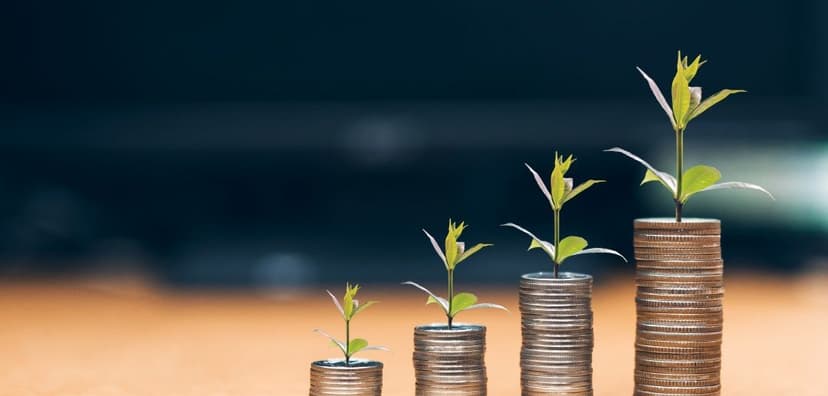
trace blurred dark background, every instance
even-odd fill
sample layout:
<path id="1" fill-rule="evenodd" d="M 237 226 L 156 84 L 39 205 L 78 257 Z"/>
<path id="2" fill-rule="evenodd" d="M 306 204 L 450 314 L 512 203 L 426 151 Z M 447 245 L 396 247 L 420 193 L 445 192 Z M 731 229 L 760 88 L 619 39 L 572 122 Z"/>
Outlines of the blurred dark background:
<path id="1" fill-rule="evenodd" d="M 548 260 L 538 252 L 526 253 L 526 237 L 497 225 L 511 220 L 551 239 L 552 214 L 522 163 L 526 162 L 548 175 L 556 149 L 579 157 L 570 174 L 579 179 L 609 179 L 571 203 L 563 214 L 563 231 L 631 256 L 632 219 L 673 214 L 668 194 L 656 185 L 637 186 L 644 170 L 630 160 L 600 150 L 619 145 L 672 172 L 673 138 L 668 122 L 634 67 L 641 66 L 668 92 L 677 50 L 709 59 L 696 80 L 710 94 L 722 88 L 744 88 L 750 93 L 732 97 L 694 122 L 687 134 L 687 164 L 708 163 L 721 169 L 725 179 L 761 183 L 776 195 L 777 202 L 748 191 L 714 192 L 692 199 L 686 215 L 722 218 L 724 253 L 729 271 L 754 270 L 794 273 L 827 267 L 828 241 L 828 5 L 817 0 L 682 3 L 658 1 L 598 2 L 344 2 L 307 0 L 274 2 L 14 1 L 5 4 L 3 60 L 0 64 L 0 275 L 7 277 L 142 274 L 169 285 L 293 287 L 321 282 L 435 280 L 444 274 L 420 228 L 443 237 L 448 217 L 471 223 L 464 239 L 497 244 L 460 268 L 462 281 L 514 283 L 521 273 L 550 268 Z M 633 265 L 597 255 L 568 262 L 568 268 L 602 275 L 632 271 Z"/>

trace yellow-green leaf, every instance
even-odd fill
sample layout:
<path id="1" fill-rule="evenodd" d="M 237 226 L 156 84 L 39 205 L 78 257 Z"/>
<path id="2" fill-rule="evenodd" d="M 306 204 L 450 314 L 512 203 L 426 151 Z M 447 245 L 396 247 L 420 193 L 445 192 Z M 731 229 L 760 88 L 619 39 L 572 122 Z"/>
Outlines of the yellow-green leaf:
<path id="1" fill-rule="evenodd" d="M 648 169 L 645 173 L 644 177 L 640 184 L 640 186 L 653 181 L 657 181 L 663 184 L 664 184 L 662 180 L 654 173 Z"/>
<path id="2" fill-rule="evenodd" d="M 445 248 L 446 262 L 448 269 L 453 269 L 457 262 L 460 253 L 460 246 L 458 245 L 458 241 L 466 226 L 464 222 L 462 222 L 458 225 L 449 219 L 449 223 L 448 232 L 446 236 L 444 246 Z"/>
<path id="3" fill-rule="evenodd" d="M 375 304 L 379 302 L 377 301 L 369 301 L 359 305 L 353 314 L 352 317 L 356 316 L 358 314 L 370 306 Z"/>
<path id="4" fill-rule="evenodd" d="M 685 60 L 685 72 L 684 70 L 685 77 L 689 84 L 695 76 L 700 66 L 706 62 L 701 60 L 701 55 L 698 55 L 691 64 L 687 65 L 686 62 L 686 57 Z"/>
<path id="5" fill-rule="evenodd" d="M 682 191 L 681 202 L 684 203 L 692 195 L 713 185 L 721 178 L 721 174 L 716 168 L 705 165 L 697 165 L 688 169 L 684 173 L 682 183 Z"/>
<path id="6" fill-rule="evenodd" d="M 565 190 L 565 185 L 562 170 L 558 165 L 553 170 L 551 174 L 550 181 L 550 186 L 552 197 L 552 201 L 554 208 L 559 209 L 561 208 L 562 202 L 564 196 Z"/>
<path id="7" fill-rule="evenodd" d="M 480 250 L 486 247 L 493 246 L 492 244 L 480 243 L 469 249 L 464 251 L 461 255 L 456 264 L 458 264 L 471 256 Z"/>
<path id="8" fill-rule="evenodd" d="M 367 340 L 360 338 L 356 338 L 351 340 L 348 346 L 348 356 L 350 357 L 364 348 L 368 346 Z"/>
<path id="9" fill-rule="evenodd" d="M 583 238 L 578 236 L 568 236 L 560 241 L 556 248 L 557 258 L 557 262 L 560 264 L 564 262 L 564 260 L 574 254 L 584 249 L 588 245 L 587 241 Z"/>
<path id="10" fill-rule="evenodd" d="M 453 297 L 450 316 L 453 317 L 458 313 L 473 305 L 477 302 L 477 298 L 474 294 L 470 293 L 463 292 L 457 294 Z"/>
<path id="11" fill-rule="evenodd" d="M 691 97 L 688 82 L 686 78 L 684 69 L 680 57 L 677 63 L 677 70 L 672 83 L 672 108 L 676 123 L 676 127 L 679 129 L 683 129 L 686 124 L 685 121 L 689 110 Z"/>
<path id="12" fill-rule="evenodd" d="M 574 188 L 566 194 L 565 199 L 564 197 L 563 203 L 565 203 L 572 199 L 595 184 L 606 182 L 605 180 L 600 180 L 590 179 Z"/>
<path id="13" fill-rule="evenodd" d="M 744 90 L 740 90 L 724 89 L 712 95 L 704 100 L 697 106 L 693 110 L 687 117 L 687 122 L 697 117 L 704 112 L 716 104 L 722 101 L 732 94 L 748 92 Z"/>
<path id="14" fill-rule="evenodd" d="M 354 312 L 354 299 L 360 287 L 358 284 L 353 286 L 346 284 L 346 291 L 343 297 L 343 303 L 344 315 L 346 320 L 350 320 L 353 316 Z"/>

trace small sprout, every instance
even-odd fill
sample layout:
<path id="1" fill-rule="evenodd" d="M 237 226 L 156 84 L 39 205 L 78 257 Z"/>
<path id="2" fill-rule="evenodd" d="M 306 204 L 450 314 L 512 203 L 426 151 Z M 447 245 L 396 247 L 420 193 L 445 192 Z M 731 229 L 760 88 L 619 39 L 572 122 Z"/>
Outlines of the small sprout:
<path id="1" fill-rule="evenodd" d="M 731 182 L 717 183 L 721 177 L 720 172 L 712 166 L 698 165 L 684 171 L 684 133 L 689 122 L 731 95 L 746 92 L 742 90 L 724 89 L 703 100 L 701 87 L 689 85 L 705 61 L 701 61 L 701 55 L 697 56 L 690 64 L 687 57 L 682 58 L 679 50 L 676 71 L 671 87 L 672 106 L 668 104 L 657 84 L 642 69 L 637 68 L 648 84 L 657 101 L 667 115 L 675 132 L 676 146 L 676 177 L 656 169 L 644 160 L 625 150 L 615 147 L 604 151 L 620 153 L 644 165 L 647 169 L 641 184 L 657 181 L 671 192 L 676 208 L 675 213 L 676 221 L 681 223 L 683 207 L 690 197 L 700 192 L 721 189 L 750 189 L 762 192 L 773 198 L 772 194 L 758 185 L 741 182 Z"/>
<path id="2" fill-rule="evenodd" d="M 488 303 L 477 303 L 477 298 L 473 293 L 462 292 L 455 294 L 454 285 L 454 273 L 456 266 L 484 248 L 493 245 L 480 243 L 467 250 L 464 242 L 458 241 L 466 226 L 463 221 L 458 225 L 449 219 L 448 230 L 444 243 L 443 250 L 434 237 L 425 230 L 423 231 L 431 243 L 433 248 L 447 270 L 448 278 L 448 288 L 447 299 L 439 296 L 417 283 L 409 281 L 402 283 L 413 286 L 423 291 L 429 295 L 426 304 L 438 304 L 446 315 L 449 329 L 451 329 L 454 317 L 460 312 L 474 309 L 491 308 L 507 310 L 504 306 Z"/>
<path id="3" fill-rule="evenodd" d="M 361 286 L 348 283 L 341 304 L 334 294 L 326 290 L 340 314 L 345 322 L 345 343 L 320 329 L 314 329 L 314 331 L 328 338 L 334 346 L 338 347 L 342 352 L 345 358 L 346 365 L 350 365 L 350 360 L 353 355 L 361 351 L 372 350 L 381 350 L 388 351 L 387 348 L 380 346 L 370 346 L 366 340 L 361 338 L 350 339 L 350 322 L 355 316 L 370 306 L 377 303 L 376 301 L 369 301 L 362 304 L 355 298 Z"/>
<path id="4" fill-rule="evenodd" d="M 548 200 L 553 211 L 554 221 L 554 243 L 548 242 L 537 237 L 533 233 L 514 223 L 508 223 L 501 225 L 514 228 L 522 232 L 531 238 L 529 250 L 538 248 L 544 251 L 554 263 L 553 275 L 557 279 L 559 271 L 559 266 L 568 258 L 576 255 L 601 253 L 617 255 L 626 261 L 623 255 L 611 249 L 599 248 L 591 248 L 587 249 L 588 243 L 584 238 L 577 236 L 570 236 L 560 239 L 560 214 L 565 203 L 569 201 L 584 191 L 596 184 L 606 181 L 591 179 L 573 188 L 573 179 L 564 177 L 575 160 L 571 154 L 566 159 L 555 152 L 555 165 L 550 177 L 550 186 L 547 188 L 539 174 L 530 166 L 526 165 L 544 196 Z"/>

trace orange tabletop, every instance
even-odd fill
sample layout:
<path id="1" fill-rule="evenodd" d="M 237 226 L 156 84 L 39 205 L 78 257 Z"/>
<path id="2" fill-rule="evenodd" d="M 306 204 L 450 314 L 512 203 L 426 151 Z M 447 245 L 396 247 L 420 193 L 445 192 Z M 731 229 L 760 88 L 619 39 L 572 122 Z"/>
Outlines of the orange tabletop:
<path id="1" fill-rule="evenodd" d="M 324 290 L 249 292 L 172 291 L 155 289 L 136 282 L 99 281 L 7 282 L 0 286 L 0 395 L 307 395 L 310 361 L 338 355 L 322 337 L 312 332 L 316 326 L 339 336 L 343 331 L 337 314 Z M 723 352 L 723 395 L 828 395 L 828 377 L 825 362 L 828 356 L 828 278 L 816 276 L 793 278 L 734 276 L 726 278 L 724 347 Z M 392 348 L 393 352 L 367 352 L 362 356 L 385 362 L 385 395 L 413 395 L 412 332 L 415 325 L 443 320 L 436 306 L 424 306 L 425 296 L 403 286 L 366 284 L 360 296 L 362 300 L 375 299 L 382 302 L 361 314 L 353 324 L 352 334 Z M 596 344 L 594 354 L 594 381 L 597 395 L 629 395 L 633 389 L 634 287 L 632 279 L 617 279 L 596 284 L 594 300 Z M 505 304 L 512 312 L 480 310 L 460 314 L 459 321 L 487 324 L 489 393 L 495 395 L 519 395 L 519 361 L 520 335 L 516 288 L 461 285 L 460 289 L 476 292 L 482 301 Z"/>

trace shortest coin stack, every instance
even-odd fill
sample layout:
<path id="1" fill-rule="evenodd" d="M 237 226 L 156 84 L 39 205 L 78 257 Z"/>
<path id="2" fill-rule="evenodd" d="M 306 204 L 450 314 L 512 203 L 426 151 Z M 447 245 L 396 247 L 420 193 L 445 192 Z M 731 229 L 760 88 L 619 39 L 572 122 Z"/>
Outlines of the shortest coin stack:
<path id="1" fill-rule="evenodd" d="M 380 396 L 382 389 L 382 376 L 383 364 L 379 362 L 356 359 L 352 359 L 349 366 L 346 366 L 342 360 L 327 360 L 312 362 L 310 373 L 310 396 Z"/>
<path id="2" fill-rule="evenodd" d="M 521 280 L 519 300 L 522 325 L 522 346 L 520 358 L 522 395 L 592 395 L 593 314 L 591 309 L 592 277 L 588 275 L 563 272 L 556 279 L 550 273 L 534 273 L 524 275 Z"/>
<path id="3" fill-rule="evenodd" d="M 720 244 L 720 224 L 719 220 L 685 219 L 679 224 L 670 219 L 639 219 L 634 222 L 634 238 L 637 292 L 636 297 L 637 316 L 635 384 L 635 395 L 719 395 L 721 391 L 720 377 L 722 332 L 723 266 Z"/>
<path id="4" fill-rule="evenodd" d="M 487 377 L 484 359 L 486 328 L 480 325 L 454 324 L 450 330 L 445 324 L 434 324 L 415 327 L 413 361 L 415 370 L 417 395 L 485 395 L 487 388 Z"/>

